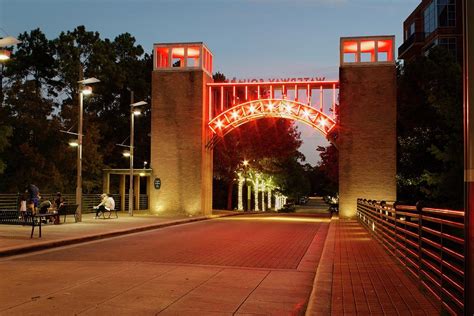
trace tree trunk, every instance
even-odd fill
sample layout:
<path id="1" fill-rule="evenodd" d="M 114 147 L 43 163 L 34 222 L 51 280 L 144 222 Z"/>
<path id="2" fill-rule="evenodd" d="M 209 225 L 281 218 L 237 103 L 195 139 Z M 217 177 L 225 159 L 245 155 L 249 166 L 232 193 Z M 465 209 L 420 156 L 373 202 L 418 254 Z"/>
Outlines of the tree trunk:
<path id="1" fill-rule="evenodd" d="M 228 183 L 227 190 L 227 210 L 232 210 L 232 201 L 233 185 L 233 181 L 231 181 Z"/>

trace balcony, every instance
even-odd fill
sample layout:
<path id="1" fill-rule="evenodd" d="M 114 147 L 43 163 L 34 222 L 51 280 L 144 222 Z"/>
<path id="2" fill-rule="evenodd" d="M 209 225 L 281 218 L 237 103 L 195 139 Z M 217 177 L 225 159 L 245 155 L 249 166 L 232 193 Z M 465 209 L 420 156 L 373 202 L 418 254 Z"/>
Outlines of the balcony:
<path id="1" fill-rule="evenodd" d="M 416 44 L 420 43 L 424 43 L 425 37 L 425 33 L 423 32 L 416 32 L 411 35 L 398 49 L 398 56 L 400 59 L 404 59 L 408 57 L 409 56 L 406 56 L 408 51 Z M 414 54 L 409 54 L 412 55 Z"/>

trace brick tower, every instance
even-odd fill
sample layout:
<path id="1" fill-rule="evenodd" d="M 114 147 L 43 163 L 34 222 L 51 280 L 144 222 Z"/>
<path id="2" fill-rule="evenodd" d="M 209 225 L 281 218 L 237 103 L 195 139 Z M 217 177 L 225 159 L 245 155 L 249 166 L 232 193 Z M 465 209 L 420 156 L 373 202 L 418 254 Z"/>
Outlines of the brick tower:
<path id="1" fill-rule="evenodd" d="M 206 46 L 202 43 L 190 43 L 154 44 L 154 69 L 152 75 L 152 110 L 151 133 L 151 164 L 155 185 L 150 191 L 150 211 L 154 213 L 183 213 L 191 215 L 207 215 L 211 213 L 212 205 L 212 152 L 204 147 L 209 139 L 207 124 L 209 120 L 206 83 L 212 82 L 212 55 Z"/>
<path id="2" fill-rule="evenodd" d="M 339 205 L 341 217 L 354 217 L 356 213 L 356 204 L 357 198 L 362 198 L 392 201 L 396 199 L 396 72 L 394 56 L 394 36 L 372 36 L 370 37 L 361 37 L 341 38 L 340 55 L 340 98 L 339 117 L 340 123 L 338 144 L 339 152 L 339 192 L 340 196 Z"/>

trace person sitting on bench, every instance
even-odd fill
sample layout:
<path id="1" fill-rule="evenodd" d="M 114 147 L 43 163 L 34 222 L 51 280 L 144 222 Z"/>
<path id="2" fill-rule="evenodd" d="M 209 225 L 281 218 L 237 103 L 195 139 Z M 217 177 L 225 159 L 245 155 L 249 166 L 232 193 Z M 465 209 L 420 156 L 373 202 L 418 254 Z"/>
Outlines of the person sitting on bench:
<path id="1" fill-rule="evenodd" d="M 101 203 L 93 208 L 96 210 L 96 214 L 95 219 L 99 218 L 99 215 L 102 211 L 102 213 L 105 211 L 111 212 L 110 211 L 114 210 L 115 206 L 115 202 L 113 198 L 114 197 L 109 196 L 105 193 L 104 192 L 101 196 Z"/>

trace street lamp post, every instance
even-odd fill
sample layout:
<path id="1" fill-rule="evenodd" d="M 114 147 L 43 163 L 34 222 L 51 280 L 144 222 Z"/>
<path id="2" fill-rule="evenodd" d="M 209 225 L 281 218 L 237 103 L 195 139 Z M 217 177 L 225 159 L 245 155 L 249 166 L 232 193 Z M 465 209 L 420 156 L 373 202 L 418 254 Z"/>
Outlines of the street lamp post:
<path id="1" fill-rule="evenodd" d="M 134 159 L 134 116 L 142 114 L 136 107 L 148 104 L 144 101 L 141 101 L 134 103 L 134 94 L 132 90 L 131 93 L 130 116 L 130 173 L 129 196 L 129 209 L 128 211 L 130 216 L 133 216 L 133 179 L 134 165 L 133 167 Z"/>
<path id="2" fill-rule="evenodd" d="M 78 81 L 79 85 L 79 116 L 78 123 L 77 160 L 77 172 L 76 195 L 76 203 L 78 206 L 76 212 L 76 219 L 78 222 L 82 222 L 82 147 L 83 125 L 83 96 L 88 95 L 92 93 L 92 89 L 86 85 L 96 83 L 101 81 L 93 77 L 88 79 L 80 80 Z"/>

